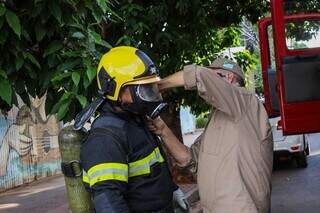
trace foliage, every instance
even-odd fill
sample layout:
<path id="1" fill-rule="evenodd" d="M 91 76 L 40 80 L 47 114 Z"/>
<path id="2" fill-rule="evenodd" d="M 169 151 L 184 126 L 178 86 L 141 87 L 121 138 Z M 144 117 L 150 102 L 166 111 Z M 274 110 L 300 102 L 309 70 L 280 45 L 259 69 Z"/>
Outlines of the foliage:
<path id="1" fill-rule="evenodd" d="M 308 41 L 318 36 L 320 32 L 320 21 L 316 20 L 310 21 L 312 20 L 308 21 L 303 21 L 291 22 L 286 24 L 286 35 L 287 39 L 298 41 Z"/>
<path id="2" fill-rule="evenodd" d="M 17 102 L 16 94 L 20 95 L 24 102 L 29 103 L 29 96 L 41 96 L 47 92 L 47 110 L 52 113 L 58 113 L 59 119 L 70 120 L 81 107 L 86 105 L 88 99 L 95 90 L 95 86 L 92 82 L 96 74 L 96 65 L 102 53 L 108 50 L 111 46 L 101 38 L 101 31 L 104 24 L 109 22 L 111 16 L 115 17 L 109 7 L 110 3 L 104 1 L 54 0 L 26 0 L 24 1 L 5 1 L 0 4 L 0 50 L 2 55 L 0 62 L 0 108 L 9 109 L 11 105 Z"/>
<path id="3" fill-rule="evenodd" d="M 192 63 L 207 65 L 226 47 L 235 46 L 239 46 L 239 31 L 236 25 L 241 21 L 243 16 L 247 17 L 252 21 L 257 21 L 260 15 L 268 9 L 268 1 L 234 1 L 230 0 L 224 1 L 201 0 L 195 1 L 186 0 L 170 1 L 128 1 L 121 0 L 119 3 L 120 7 L 116 7 L 115 11 L 122 17 L 124 21 L 119 21 L 111 24 L 108 34 L 106 37 L 108 42 L 116 45 L 123 44 L 136 46 L 146 52 L 157 64 L 160 69 L 161 76 L 164 77 L 177 71 L 182 69 L 184 65 Z M 176 108 L 181 104 L 190 105 L 193 112 L 200 113 L 209 109 L 209 107 L 195 92 L 185 91 L 180 88 L 169 91 L 170 93 L 165 94 L 165 98 L 171 105 L 170 109 Z"/>
<path id="4" fill-rule="evenodd" d="M 286 15 L 290 15 L 300 13 L 319 13 L 320 11 L 320 4 L 319 0 L 285 0 L 284 3 L 284 10 Z"/>
<path id="5" fill-rule="evenodd" d="M 206 125 L 208 121 L 210 111 L 205 111 L 207 112 L 204 112 L 200 114 L 199 115 L 196 119 L 196 128 L 204 128 Z"/>
<path id="6" fill-rule="evenodd" d="M 198 128 L 204 128 L 205 127 L 207 122 L 208 122 L 208 118 L 202 117 L 198 117 L 196 120 L 196 128 L 200 129 Z"/>
<path id="7" fill-rule="evenodd" d="M 291 22 L 286 24 L 286 34 L 287 38 L 291 39 L 295 39 L 297 41 L 305 41 L 309 40 L 313 38 L 319 33 L 320 23 L 319 21 L 315 20 L 311 21 L 305 21 Z M 284 10 L 286 15 L 290 15 L 302 13 L 319 13 L 320 11 L 320 1 L 318 0 L 288 0 L 284 1 Z"/>
<path id="8" fill-rule="evenodd" d="M 0 90 L 0 108 L 4 109 L 16 102 L 15 93 L 19 94 L 28 104 L 28 94 L 33 96 L 47 94 L 47 112 L 58 113 L 59 119 L 69 120 L 96 94 L 94 81 L 97 63 L 102 53 L 106 52 L 111 46 L 124 45 L 136 46 L 146 52 L 157 64 L 160 68 L 162 77 L 166 76 L 183 68 L 188 63 L 209 64 L 223 48 L 239 45 L 239 31 L 237 27 L 243 16 L 254 22 L 268 9 L 268 0 L 262 0 L 217 0 L 205 0 L 145 1 L 119 0 L 115 2 L 98 0 L 94 1 L 82 0 L 27 0 L 23 1 L 11 0 L 0 4 L 0 49 L 3 55 L 0 59 L 0 79 L 3 90 Z M 179 88 L 166 95 L 167 100 L 175 109 L 180 103 L 191 105 L 193 110 L 198 113 L 209 109 L 199 97 L 193 92 L 193 96 Z"/>

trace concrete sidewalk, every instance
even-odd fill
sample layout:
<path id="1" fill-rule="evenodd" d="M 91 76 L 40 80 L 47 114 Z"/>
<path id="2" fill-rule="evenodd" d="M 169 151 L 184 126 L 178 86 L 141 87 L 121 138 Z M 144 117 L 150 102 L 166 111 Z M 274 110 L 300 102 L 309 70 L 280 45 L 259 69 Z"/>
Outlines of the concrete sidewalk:
<path id="1" fill-rule="evenodd" d="M 68 204 L 64 179 L 63 174 L 41 179 L 29 184 L 27 184 L 0 194 L 0 212 L 3 213 L 69 213 Z M 181 186 L 182 189 L 186 194 L 190 203 L 192 204 L 192 212 L 199 212 L 200 207 L 198 202 L 195 201 L 199 200 L 196 187 L 194 184 L 187 185 Z M 191 146 L 194 140 L 201 134 L 202 130 L 198 130 L 193 133 L 184 135 L 184 142 L 187 146 Z"/>
<path id="2" fill-rule="evenodd" d="M 42 213 L 68 213 L 68 207 L 64 179 L 62 175 L 58 175 L 51 177 L 42 179 L 38 181 L 8 191 L 0 194 L 0 212 L 3 213 Z"/>
<path id="3" fill-rule="evenodd" d="M 35 182 L 31 184 L 25 185 L 9 191 L 0 194 L 0 213 L 21 213 L 23 212 L 28 213 L 68 213 L 68 202 L 67 200 L 64 179 L 62 175 L 58 175 L 40 180 Z M 188 184 L 181 187 L 186 194 L 191 205 L 191 212 L 198 213 L 201 209 L 198 202 L 199 199 L 196 186 L 193 184 Z"/>

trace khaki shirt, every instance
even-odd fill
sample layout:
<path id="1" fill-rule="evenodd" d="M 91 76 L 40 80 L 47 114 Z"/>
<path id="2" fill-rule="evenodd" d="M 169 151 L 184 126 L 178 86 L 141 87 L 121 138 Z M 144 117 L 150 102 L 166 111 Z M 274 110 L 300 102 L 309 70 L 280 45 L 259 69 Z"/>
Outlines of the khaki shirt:
<path id="1" fill-rule="evenodd" d="M 194 160 L 187 166 L 191 172 L 195 172 L 194 165 L 198 168 L 197 176 L 201 203 L 205 212 L 224 213 L 265 213 L 270 212 L 271 178 L 273 159 L 273 147 L 272 134 L 267 114 L 263 106 L 253 93 L 243 88 L 232 85 L 216 74 L 214 70 L 194 65 L 189 65 L 184 68 L 185 89 L 196 89 L 201 97 L 207 102 L 216 108 L 204 132 L 191 149 Z"/>

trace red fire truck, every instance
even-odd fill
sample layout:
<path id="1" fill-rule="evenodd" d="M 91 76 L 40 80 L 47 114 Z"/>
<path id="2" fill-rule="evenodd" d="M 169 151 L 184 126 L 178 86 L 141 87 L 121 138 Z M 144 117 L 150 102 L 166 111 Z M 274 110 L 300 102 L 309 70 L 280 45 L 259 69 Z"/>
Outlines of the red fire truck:
<path id="1" fill-rule="evenodd" d="M 263 18 L 259 23 L 259 32 L 263 81 L 264 88 L 265 104 L 268 113 L 270 117 L 281 116 L 280 124 L 285 135 L 320 132 L 320 11 L 320 0 L 271 0 L 271 17 Z"/>

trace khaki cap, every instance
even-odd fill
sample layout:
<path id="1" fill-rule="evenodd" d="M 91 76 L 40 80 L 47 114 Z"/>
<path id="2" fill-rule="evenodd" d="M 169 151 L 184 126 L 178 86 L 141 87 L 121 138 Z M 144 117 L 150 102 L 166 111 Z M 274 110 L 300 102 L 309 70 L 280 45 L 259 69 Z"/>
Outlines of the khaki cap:
<path id="1" fill-rule="evenodd" d="M 240 66 L 236 63 L 228 59 L 219 57 L 215 60 L 214 60 L 212 64 L 208 66 L 208 68 L 219 69 L 221 69 L 232 72 L 237 75 L 241 77 L 244 81 L 245 79 L 244 74 Z"/>

